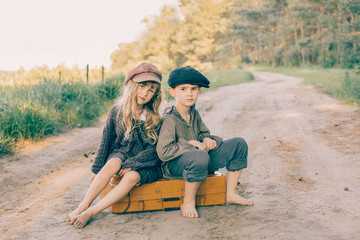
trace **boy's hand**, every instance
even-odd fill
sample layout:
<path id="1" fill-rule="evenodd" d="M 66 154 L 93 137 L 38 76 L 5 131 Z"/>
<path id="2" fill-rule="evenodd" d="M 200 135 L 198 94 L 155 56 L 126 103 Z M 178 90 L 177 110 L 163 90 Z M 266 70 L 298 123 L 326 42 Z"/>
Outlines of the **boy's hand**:
<path id="1" fill-rule="evenodd" d="M 203 141 L 203 142 L 207 147 L 208 150 L 210 150 L 214 149 L 217 145 L 216 141 L 212 139 L 208 138 L 204 138 Z"/>
<path id="2" fill-rule="evenodd" d="M 195 140 L 190 140 L 187 142 L 193 145 L 199 149 L 203 150 L 207 152 L 209 151 L 209 150 L 206 144 Z"/>

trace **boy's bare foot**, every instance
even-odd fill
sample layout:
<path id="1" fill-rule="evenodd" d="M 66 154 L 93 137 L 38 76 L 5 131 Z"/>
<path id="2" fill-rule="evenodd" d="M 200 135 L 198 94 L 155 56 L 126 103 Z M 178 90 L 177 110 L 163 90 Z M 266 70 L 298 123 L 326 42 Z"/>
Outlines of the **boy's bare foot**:
<path id="1" fill-rule="evenodd" d="M 184 217 L 191 218 L 198 218 L 199 216 L 198 212 L 196 211 L 195 204 L 191 203 L 183 203 L 180 208 L 181 208 L 181 212 Z"/>
<path id="2" fill-rule="evenodd" d="M 235 193 L 236 194 L 227 194 L 226 199 L 226 203 L 231 204 L 235 204 L 251 206 L 253 205 L 253 202 L 250 200 L 248 200 Z"/>
<path id="3" fill-rule="evenodd" d="M 74 222 L 74 218 L 84 212 L 87 208 L 83 207 L 80 207 L 79 205 L 79 207 L 69 214 L 64 215 L 64 217 L 65 221 L 69 223 L 69 224 L 73 224 Z"/>
<path id="4" fill-rule="evenodd" d="M 74 219 L 74 225 L 78 227 L 80 229 L 84 228 L 88 222 L 91 218 L 95 217 L 95 215 L 93 216 L 91 212 L 88 210 L 86 211 L 75 217 L 74 217 L 73 221 Z"/>

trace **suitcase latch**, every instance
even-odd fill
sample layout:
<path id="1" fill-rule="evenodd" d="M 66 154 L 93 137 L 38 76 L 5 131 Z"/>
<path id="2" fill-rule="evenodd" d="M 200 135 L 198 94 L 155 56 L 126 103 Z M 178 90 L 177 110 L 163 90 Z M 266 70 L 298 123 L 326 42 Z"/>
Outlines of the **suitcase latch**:
<path id="1" fill-rule="evenodd" d="M 200 201 L 200 206 L 205 206 L 206 199 L 206 195 L 199 195 Z"/>
<path id="2" fill-rule="evenodd" d="M 144 210 L 144 200 L 138 200 L 138 205 L 140 210 Z"/>

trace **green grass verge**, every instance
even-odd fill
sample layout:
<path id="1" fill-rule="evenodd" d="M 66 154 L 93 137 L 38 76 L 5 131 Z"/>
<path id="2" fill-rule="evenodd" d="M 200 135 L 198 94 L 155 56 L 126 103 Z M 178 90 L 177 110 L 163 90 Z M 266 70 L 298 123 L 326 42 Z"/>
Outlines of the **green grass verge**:
<path id="1" fill-rule="evenodd" d="M 312 85 L 320 91 L 338 99 L 343 100 L 345 103 L 353 105 L 360 105 L 360 77 L 359 70 L 357 69 L 321 68 L 317 67 L 295 68 L 281 68 L 281 67 L 273 69 L 271 66 L 256 66 L 250 65 L 245 68 L 252 71 L 265 71 L 284 74 L 285 75 L 299 77 L 304 79 L 304 83 Z"/>
<path id="2" fill-rule="evenodd" d="M 57 81 L 47 80 L 35 85 L 20 85 L 12 87 L 7 86 L 0 88 L 0 155 L 11 153 L 15 143 L 21 140 L 37 141 L 47 135 L 63 132 L 74 127 L 79 127 L 90 126 L 99 119 L 97 118 L 107 111 L 110 103 L 118 96 L 119 90 L 124 81 L 124 75 L 107 78 L 103 83 L 93 84 L 88 84 L 80 82 L 74 82 L 64 83 Z"/>

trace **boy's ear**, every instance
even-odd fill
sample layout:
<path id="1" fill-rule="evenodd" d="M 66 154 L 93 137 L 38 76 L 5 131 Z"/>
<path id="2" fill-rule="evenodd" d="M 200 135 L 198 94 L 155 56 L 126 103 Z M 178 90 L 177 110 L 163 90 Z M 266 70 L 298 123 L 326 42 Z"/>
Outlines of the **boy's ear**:
<path id="1" fill-rule="evenodd" d="M 174 97 L 175 97 L 175 89 L 174 88 L 168 87 L 168 90 L 171 96 Z"/>
<path id="2" fill-rule="evenodd" d="M 198 90 L 199 94 L 201 90 L 201 87 L 199 87 Z"/>

